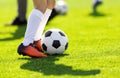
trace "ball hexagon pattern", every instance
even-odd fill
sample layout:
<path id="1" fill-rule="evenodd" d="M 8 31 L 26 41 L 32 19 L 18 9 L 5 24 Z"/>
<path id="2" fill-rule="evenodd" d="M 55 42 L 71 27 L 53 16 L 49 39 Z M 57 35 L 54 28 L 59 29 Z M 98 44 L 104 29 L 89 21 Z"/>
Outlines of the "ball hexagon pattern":
<path id="1" fill-rule="evenodd" d="M 68 40 L 67 36 L 62 30 L 58 29 L 50 29 L 48 30 L 42 35 L 41 42 L 42 47 L 44 51 L 48 54 L 63 54 L 63 53 L 68 47 Z"/>

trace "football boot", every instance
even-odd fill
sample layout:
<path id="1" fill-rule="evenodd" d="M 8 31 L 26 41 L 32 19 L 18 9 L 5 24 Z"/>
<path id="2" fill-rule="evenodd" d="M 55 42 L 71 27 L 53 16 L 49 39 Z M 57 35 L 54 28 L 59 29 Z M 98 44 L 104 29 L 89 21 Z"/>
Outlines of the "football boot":
<path id="1" fill-rule="evenodd" d="M 27 45 L 29 46 L 24 46 L 23 43 L 21 43 L 18 48 L 18 51 L 17 51 L 19 55 L 27 56 L 39 58 L 42 57 L 46 57 L 48 56 L 44 54 L 36 49 L 33 45 L 34 44 Z"/>

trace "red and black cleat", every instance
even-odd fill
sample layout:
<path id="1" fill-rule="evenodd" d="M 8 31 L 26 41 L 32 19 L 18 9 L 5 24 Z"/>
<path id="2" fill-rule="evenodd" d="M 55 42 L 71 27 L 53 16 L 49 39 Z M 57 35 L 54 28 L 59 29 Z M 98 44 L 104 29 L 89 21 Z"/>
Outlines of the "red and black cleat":
<path id="1" fill-rule="evenodd" d="M 19 55 L 28 56 L 38 58 L 42 57 L 46 57 L 48 56 L 39 51 L 35 48 L 34 48 L 32 44 L 31 44 L 28 46 L 24 46 L 23 43 L 21 43 L 18 48 L 18 51 L 17 51 Z"/>
<path id="2" fill-rule="evenodd" d="M 37 40 L 39 41 L 34 41 L 33 45 L 35 45 L 33 46 L 39 50 L 39 51 L 43 52 L 43 50 L 41 44 L 41 40 Z"/>

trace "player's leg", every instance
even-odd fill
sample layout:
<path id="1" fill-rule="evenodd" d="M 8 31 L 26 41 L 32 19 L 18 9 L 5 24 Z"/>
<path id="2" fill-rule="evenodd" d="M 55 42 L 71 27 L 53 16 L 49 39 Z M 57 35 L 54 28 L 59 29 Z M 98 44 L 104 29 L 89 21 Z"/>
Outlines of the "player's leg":
<path id="1" fill-rule="evenodd" d="M 37 50 L 38 49 L 34 48 L 33 42 L 36 40 L 34 39 L 37 31 L 40 25 L 39 25 L 41 22 L 44 16 L 45 10 L 46 12 L 47 4 L 47 0 L 33 0 L 34 6 L 35 7 L 32 11 L 29 17 L 27 27 L 25 34 L 24 40 L 23 43 L 20 44 L 18 48 L 18 53 L 23 55 L 27 55 L 33 57 L 46 57 L 46 55 L 45 55 Z"/>
<path id="2" fill-rule="evenodd" d="M 93 13 L 97 13 L 97 8 L 101 3 L 102 5 L 102 0 L 93 0 Z"/>
<path id="3" fill-rule="evenodd" d="M 26 16 L 27 4 L 27 0 L 17 0 L 17 2 L 18 14 L 14 20 L 12 21 L 11 25 L 20 25 L 27 24 Z"/>
<path id="4" fill-rule="evenodd" d="M 26 19 L 27 6 L 27 0 L 18 0 L 18 16 L 20 19 L 20 21 L 25 21 Z"/>
<path id="5" fill-rule="evenodd" d="M 48 0 L 48 4 L 51 4 L 52 6 L 51 10 L 52 8 L 52 12 L 48 20 L 49 21 L 54 18 L 54 17 L 58 15 L 58 14 L 54 7 L 55 7 L 55 0 L 52 1 L 54 2 L 50 3 Z M 48 7 L 49 9 L 49 6 Z"/>
<path id="6" fill-rule="evenodd" d="M 55 0 L 46 0 L 46 3 L 48 4 L 44 4 L 48 7 L 44 7 L 47 9 L 42 11 L 45 12 L 43 17 L 42 21 L 41 21 L 36 33 L 34 40 L 34 42 L 37 46 L 40 51 L 42 47 L 41 47 L 40 43 L 40 39 L 45 27 L 50 15 L 51 15 L 52 9 L 53 9 L 55 4 Z M 35 7 L 39 9 L 40 4 L 39 6 L 38 4 L 34 6 L 37 6 Z M 35 0 L 35 1 L 36 1 L 37 0 Z"/>
<path id="7" fill-rule="evenodd" d="M 45 3 L 46 7 L 45 8 L 47 9 L 43 10 L 45 12 L 42 20 L 40 24 L 38 29 L 37 30 L 36 36 L 35 37 L 35 41 L 39 40 L 40 39 L 43 32 L 45 26 L 51 13 L 53 8 L 54 8 L 55 4 L 55 0 L 46 0 L 46 5 Z M 38 7 L 40 6 L 39 4 Z M 37 5 L 36 6 L 37 8 Z"/>
<path id="8" fill-rule="evenodd" d="M 48 24 L 49 22 L 50 21 L 58 15 L 60 14 L 55 10 L 57 9 L 53 8 L 52 12 L 48 20 Z"/>

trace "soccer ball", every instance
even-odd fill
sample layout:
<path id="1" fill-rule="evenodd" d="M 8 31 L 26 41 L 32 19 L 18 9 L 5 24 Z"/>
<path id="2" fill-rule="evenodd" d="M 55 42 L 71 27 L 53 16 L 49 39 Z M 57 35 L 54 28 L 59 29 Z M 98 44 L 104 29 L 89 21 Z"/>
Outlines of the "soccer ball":
<path id="1" fill-rule="evenodd" d="M 55 8 L 56 12 L 62 15 L 65 15 L 68 11 L 68 7 L 67 3 L 63 0 L 58 0 L 56 3 Z"/>
<path id="2" fill-rule="evenodd" d="M 68 47 L 68 39 L 66 35 L 62 30 L 58 29 L 50 29 L 46 31 L 42 36 L 41 40 L 41 44 L 43 49 L 46 53 L 51 55 L 54 54 L 63 54 L 64 52 Z"/>

